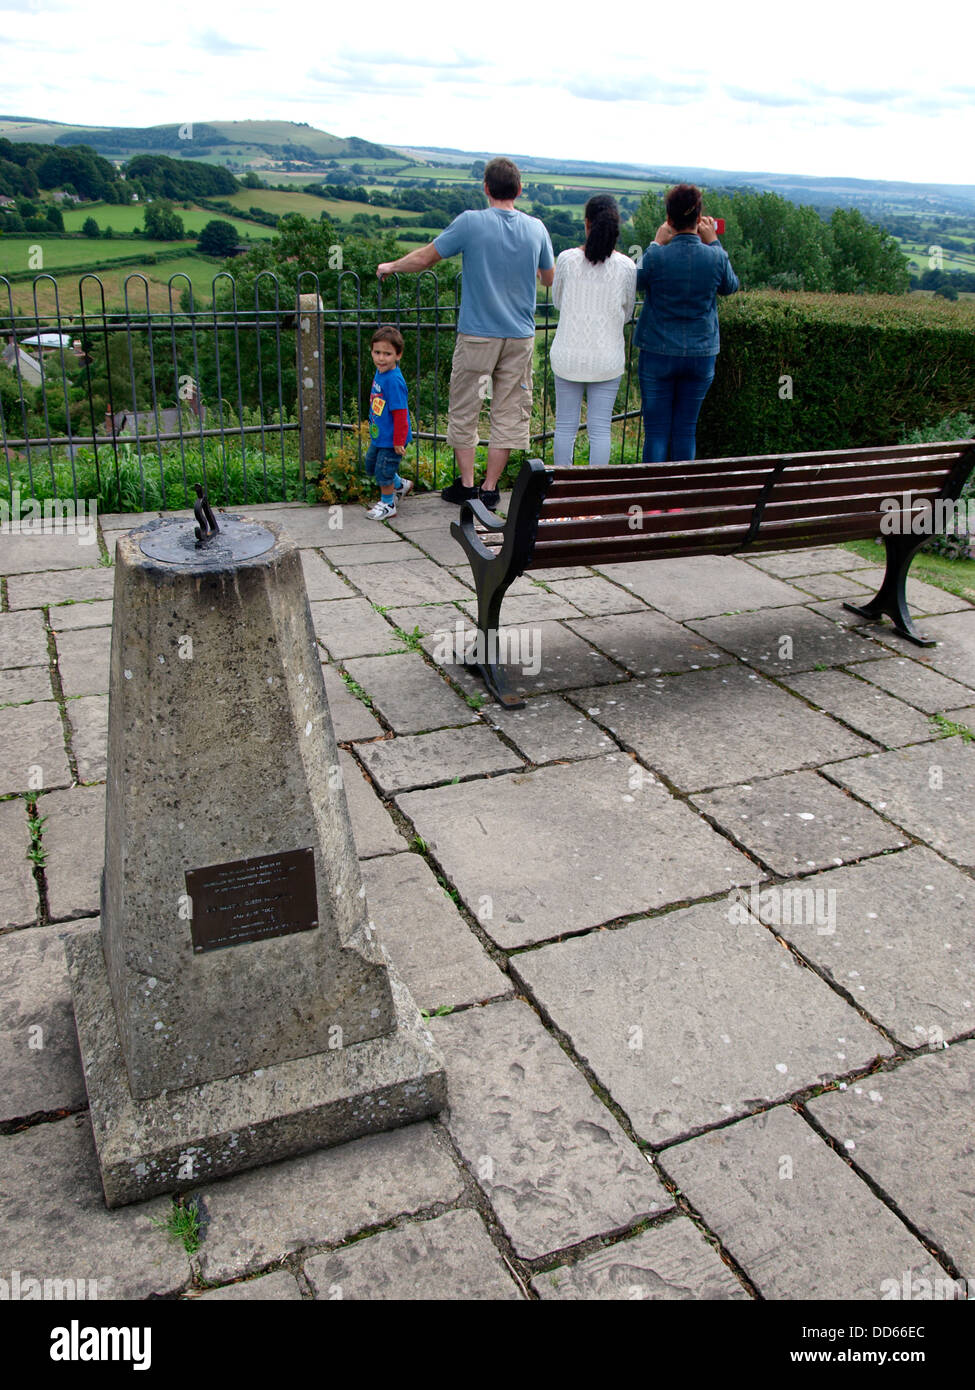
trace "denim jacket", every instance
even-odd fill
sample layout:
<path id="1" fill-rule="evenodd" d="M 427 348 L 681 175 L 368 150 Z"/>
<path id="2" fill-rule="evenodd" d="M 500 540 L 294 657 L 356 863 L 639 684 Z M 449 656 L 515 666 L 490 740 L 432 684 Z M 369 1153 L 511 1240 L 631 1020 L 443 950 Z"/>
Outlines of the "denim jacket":
<path id="1" fill-rule="evenodd" d="M 637 288 L 644 291 L 645 298 L 634 340 L 637 348 L 671 356 L 700 356 L 717 354 L 720 345 L 716 296 L 734 293 L 740 286 L 725 250 L 717 242 L 706 245 L 696 233 L 677 234 L 667 245 L 652 244 L 645 252 L 637 274 Z"/>

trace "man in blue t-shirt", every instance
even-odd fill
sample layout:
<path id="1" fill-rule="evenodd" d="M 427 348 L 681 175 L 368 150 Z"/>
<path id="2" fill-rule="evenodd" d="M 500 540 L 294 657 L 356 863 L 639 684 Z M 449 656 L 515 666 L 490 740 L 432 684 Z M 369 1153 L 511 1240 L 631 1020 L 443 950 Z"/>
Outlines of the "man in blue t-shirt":
<path id="1" fill-rule="evenodd" d="M 513 448 L 527 449 L 529 442 L 535 324 L 536 277 L 547 287 L 554 280 L 554 256 L 549 235 L 541 221 L 515 210 L 514 201 L 521 192 L 520 171 L 510 159 L 496 157 L 485 166 L 484 189 L 489 208 L 462 212 L 432 243 L 376 268 L 380 279 L 393 272 L 418 272 L 458 253 L 462 255 L 462 298 L 451 374 L 447 442 L 453 447 L 460 477 L 440 494 L 446 501 L 457 503 L 479 496 L 492 510 L 499 502 L 498 482 Z M 489 448 L 483 488 L 473 485 L 480 409 L 486 397 L 491 400 Z"/>

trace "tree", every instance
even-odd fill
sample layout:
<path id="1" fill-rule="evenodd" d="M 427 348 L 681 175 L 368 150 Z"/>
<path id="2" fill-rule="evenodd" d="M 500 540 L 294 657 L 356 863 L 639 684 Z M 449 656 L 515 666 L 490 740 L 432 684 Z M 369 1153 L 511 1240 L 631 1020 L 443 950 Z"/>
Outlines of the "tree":
<path id="1" fill-rule="evenodd" d="M 175 213 L 172 203 L 164 199 L 158 199 L 146 208 L 144 214 L 144 226 L 146 237 L 158 240 L 179 240 L 185 236 L 182 219 Z"/>
<path id="2" fill-rule="evenodd" d="M 196 248 L 203 254 L 225 259 L 231 255 L 239 240 L 237 229 L 230 223 L 222 220 L 212 220 L 203 228 Z"/>
<path id="3" fill-rule="evenodd" d="M 249 171 L 244 177 L 242 181 L 244 187 L 251 189 L 261 188 L 265 186 L 262 181 L 254 171 Z"/>
<path id="4" fill-rule="evenodd" d="M 83 235 L 89 238 L 97 238 L 100 234 L 100 229 L 98 223 L 93 217 L 89 216 L 84 222 L 82 228 Z"/>

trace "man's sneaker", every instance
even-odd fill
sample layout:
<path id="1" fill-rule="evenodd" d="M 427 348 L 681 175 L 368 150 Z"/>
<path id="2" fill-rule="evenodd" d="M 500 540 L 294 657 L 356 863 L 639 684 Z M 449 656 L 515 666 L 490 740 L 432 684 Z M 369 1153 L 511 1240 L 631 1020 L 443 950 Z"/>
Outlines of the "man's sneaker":
<path id="1" fill-rule="evenodd" d="M 412 480 L 403 480 L 401 487 L 395 489 L 397 501 L 400 501 L 408 495 L 413 489 L 414 485 Z"/>
<path id="2" fill-rule="evenodd" d="M 385 520 L 396 515 L 397 511 L 395 501 L 389 502 L 381 499 L 366 513 L 367 519 L 381 520 Z"/>
<path id="3" fill-rule="evenodd" d="M 500 501 L 500 491 L 497 489 L 486 489 L 482 487 L 479 494 L 481 502 L 491 511 L 495 511 Z"/>
<path id="4" fill-rule="evenodd" d="M 444 501 L 458 505 L 464 502 L 478 498 L 480 491 L 477 486 L 467 487 L 463 484 L 460 478 L 456 478 L 449 487 L 441 491 L 441 497 Z"/>

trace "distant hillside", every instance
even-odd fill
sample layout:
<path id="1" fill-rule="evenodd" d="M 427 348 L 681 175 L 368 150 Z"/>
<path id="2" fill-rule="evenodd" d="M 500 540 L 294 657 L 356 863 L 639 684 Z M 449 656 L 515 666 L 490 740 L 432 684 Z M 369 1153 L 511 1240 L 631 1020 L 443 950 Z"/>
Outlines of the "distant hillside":
<path id="1" fill-rule="evenodd" d="M 86 144 L 108 159 L 128 159 L 138 154 L 160 154 L 222 163 L 232 162 L 235 167 L 263 169 L 295 164 L 313 168 L 331 159 L 398 159 L 387 147 L 355 137 L 342 138 L 302 123 L 282 121 L 216 121 L 158 125 L 145 128 L 73 126 L 26 117 L 0 116 L 0 136 L 16 142 L 50 143 L 60 145 Z"/>

